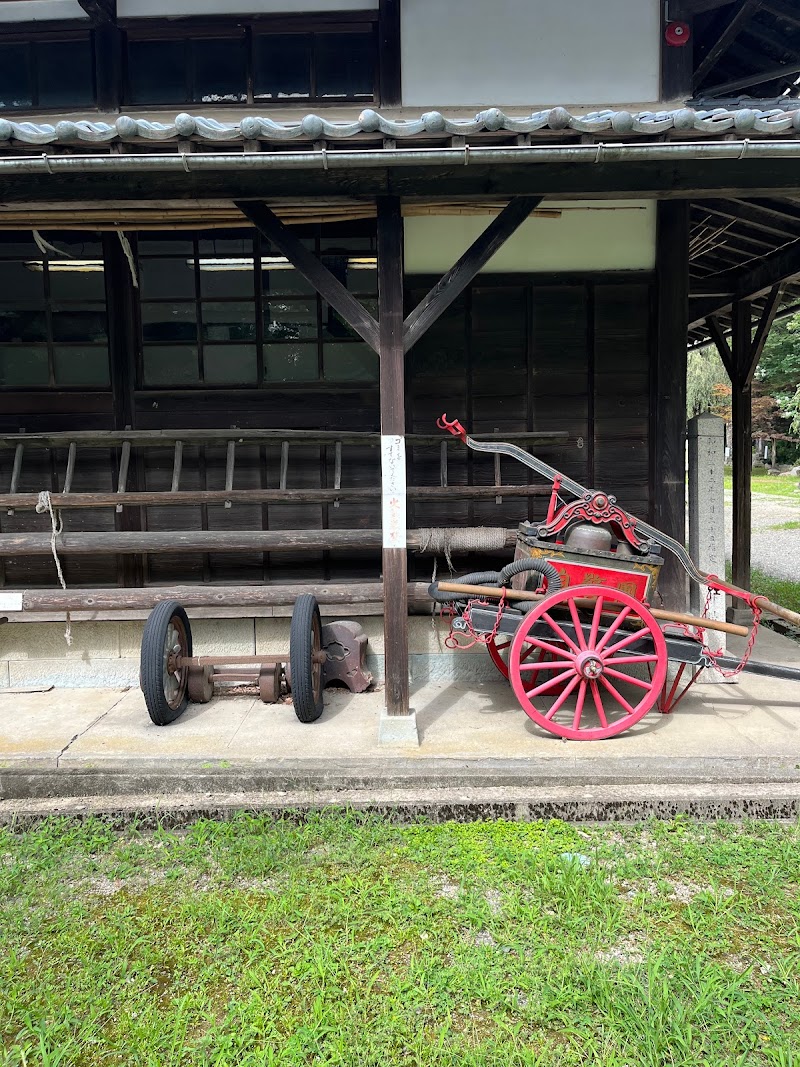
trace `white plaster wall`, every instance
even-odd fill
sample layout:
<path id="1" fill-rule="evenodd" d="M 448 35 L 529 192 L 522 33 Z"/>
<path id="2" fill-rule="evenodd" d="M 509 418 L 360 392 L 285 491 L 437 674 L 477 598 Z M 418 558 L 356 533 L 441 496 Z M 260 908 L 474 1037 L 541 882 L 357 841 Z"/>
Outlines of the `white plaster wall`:
<path id="1" fill-rule="evenodd" d="M 655 101 L 659 95 L 661 0 L 491 0 L 403 0 L 401 7 L 402 29 L 402 93 L 403 105 L 429 107 L 468 106 L 613 104 Z"/>
<path id="2" fill-rule="evenodd" d="M 57 19 L 88 19 L 88 15 L 80 6 L 77 0 L 37 0 L 37 2 L 0 2 L 0 22 L 24 22 L 47 21 Z"/>
<path id="3" fill-rule="evenodd" d="M 118 0 L 118 15 L 125 18 L 146 17 L 156 18 L 207 15 L 213 16 L 269 13 L 288 14 L 377 9 L 379 0 L 231 0 L 227 3 L 222 0 Z M 4 6 L 21 6 L 10 4 Z"/>
<path id="4" fill-rule="evenodd" d="M 606 202 L 571 202 L 563 204 L 548 201 L 542 208 L 562 211 L 559 218 L 529 218 L 486 265 L 484 272 L 524 272 L 626 270 L 649 270 L 655 267 L 656 214 L 654 201 L 633 201 Z M 441 273 L 449 269 L 492 219 L 492 215 L 460 216 L 424 216 L 405 219 L 405 269 L 407 273 Z"/>

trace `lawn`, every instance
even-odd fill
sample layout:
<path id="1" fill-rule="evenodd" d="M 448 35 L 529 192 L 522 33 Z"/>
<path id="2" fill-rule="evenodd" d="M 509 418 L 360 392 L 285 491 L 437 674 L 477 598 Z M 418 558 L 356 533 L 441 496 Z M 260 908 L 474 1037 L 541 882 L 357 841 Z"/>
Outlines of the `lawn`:
<path id="1" fill-rule="evenodd" d="M 793 498 L 800 503 L 800 492 L 798 488 L 799 479 L 795 477 L 778 476 L 768 475 L 766 468 L 756 468 L 752 469 L 751 492 L 756 494 L 769 496 Z M 732 476 L 730 467 L 726 467 L 724 471 L 724 489 L 732 492 Z"/>
<path id="2" fill-rule="evenodd" d="M 395 826 L 381 820 L 338 813 L 294 821 L 245 816 L 221 823 L 202 821 L 181 832 L 114 830 L 102 823 L 52 820 L 19 835 L 0 830 L 0 1053 L 3 1065 L 99 1065 L 349 1065 L 353 1067 L 595 1064 L 610 1067 L 800 1064 L 800 833 L 796 824 L 655 822 L 637 826 L 487 823 Z"/>

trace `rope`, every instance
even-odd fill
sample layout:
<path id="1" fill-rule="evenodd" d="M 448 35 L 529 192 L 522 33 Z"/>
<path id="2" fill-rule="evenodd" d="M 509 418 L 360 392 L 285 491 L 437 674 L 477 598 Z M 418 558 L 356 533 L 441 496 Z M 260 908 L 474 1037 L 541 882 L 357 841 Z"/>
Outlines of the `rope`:
<path id="1" fill-rule="evenodd" d="M 124 232 L 120 230 L 117 234 L 128 263 L 130 271 L 132 283 L 135 288 L 139 287 L 138 277 L 132 250 L 130 243 Z"/>
<path id="2" fill-rule="evenodd" d="M 418 532 L 420 540 L 419 553 L 433 552 L 436 556 L 443 554 L 451 573 L 453 574 L 452 551 L 481 552 L 502 550 L 506 545 L 506 528 L 488 527 L 468 527 L 459 529 L 447 528 L 420 528 Z"/>
<path id="3" fill-rule="evenodd" d="M 51 536 L 50 543 L 59 581 L 63 590 L 67 589 L 60 560 L 58 554 L 56 543 L 57 538 L 63 531 L 63 520 L 60 514 L 55 512 L 53 508 L 49 491 L 44 490 L 39 493 L 35 510 L 39 514 L 48 513 L 51 521 Z M 71 622 L 69 609 L 66 614 L 66 620 L 65 639 L 68 646 L 72 645 Z"/>
<path id="4" fill-rule="evenodd" d="M 32 234 L 35 243 L 43 255 L 47 256 L 48 253 L 54 253 L 60 257 L 69 259 L 74 258 L 70 253 L 59 249 L 44 238 L 37 229 L 33 229 Z"/>

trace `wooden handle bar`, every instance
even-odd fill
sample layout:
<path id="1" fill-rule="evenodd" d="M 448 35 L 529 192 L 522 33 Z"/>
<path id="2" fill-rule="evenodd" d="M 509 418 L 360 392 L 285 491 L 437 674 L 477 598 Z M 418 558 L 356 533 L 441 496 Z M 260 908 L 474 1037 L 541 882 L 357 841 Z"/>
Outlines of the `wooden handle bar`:
<path id="1" fill-rule="evenodd" d="M 762 611 L 780 618 L 800 628 L 800 614 L 768 600 L 765 596 L 755 596 L 755 602 Z M 741 588 L 725 583 L 724 590 L 735 596 L 740 595 L 743 600 L 749 601 L 754 595 Z"/>
<path id="2" fill-rule="evenodd" d="M 658 620 L 678 623 L 726 633 L 732 635 L 746 637 L 750 633 L 747 627 L 715 620 L 704 619 L 686 614 L 650 608 L 650 613 Z M 438 582 L 438 588 L 443 592 L 463 593 L 473 597 L 477 596 L 499 598 L 504 591 L 506 600 L 522 600 L 529 601 L 546 599 L 545 597 L 524 590 L 506 589 L 502 591 L 496 587 L 466 585 L 454 582 Z M 594 601 L 590 598 L 576 600 L 577 605 L 583 607 L 591 606 Z"/>

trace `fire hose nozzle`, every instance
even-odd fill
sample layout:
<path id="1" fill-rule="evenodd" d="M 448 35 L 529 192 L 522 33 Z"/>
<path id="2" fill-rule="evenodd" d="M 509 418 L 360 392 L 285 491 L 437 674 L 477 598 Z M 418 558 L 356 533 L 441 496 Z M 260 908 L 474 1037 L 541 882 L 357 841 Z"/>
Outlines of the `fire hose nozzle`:
<path id="1" fill-rule="evenodd" d="M 443 415 L 437 419 L 437 425 L 440 429 L 448 431 L 454 436 L 460 438 L 462 442 L 466 443 L 467 432 L 458 419 L 448 420 L 445 412 Z"/>

